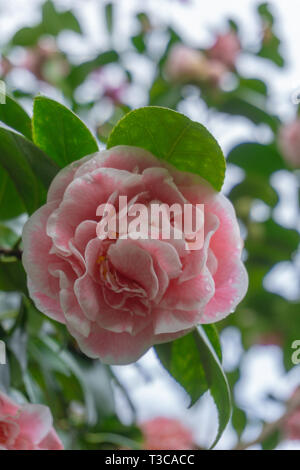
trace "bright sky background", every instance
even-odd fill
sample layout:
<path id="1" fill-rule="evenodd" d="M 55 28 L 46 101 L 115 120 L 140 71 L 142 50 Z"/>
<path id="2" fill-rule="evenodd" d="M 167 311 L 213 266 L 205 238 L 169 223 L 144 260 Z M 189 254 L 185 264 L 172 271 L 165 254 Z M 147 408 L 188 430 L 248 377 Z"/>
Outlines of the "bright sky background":
<path id="1" fill-rule="evenodd" d="M 255 12 L 256 0 L 210 0 L 206 2 L 198 0 L 115 0 L 119 6 L 116 35 L 114 39 L 119 46 L 126 48 L 126 39 L 137 27 L 136 23 L 131 21 L 131 13 L 141 9 L 152 12 L 156 22 L 171 22 L 191 46 L 204 47 L 212 42 L 214 32 L 226 27 L 225 19 L 229 17 L 237 20 L 240 27 L 243 46 L 248 49 L 255 47 L 259 34 L 259 22 Z M 115 368 L 122 382 L 129 387 L 131 398 L 137 406 L 139 420 L 159 415 L 179 417 L 191 426 L 200 445 L 210 445 L 216 431 L 215 412 L 210 397 L 206 396 L 191 410 L 186 409 L 187 399 L 182 390 L 173 383 L 159 365 L 152 351 L 135 365 Z M 266 62 L 260 69 L 256 61 L 246 54 L 238 63 L 239 69 L 250 76 L 261 78 L 268 83 L 272 96 L 269 107 L 284 119 L 292 119 L 297 109 L 291 99 L 292 93 L 300 87 L 300 61 L 299 57 L 300 33 L 299 23 L 300 13 L 300 0 L 271 0 L 271 4 L 277 19 L 276 30 L 283 40 L 282 47 L 283 54 L 287 61 L 287 67 L 282 70 Z M 254 347 L 245 358 L 242 378 L 237 391 L 238 399 L 247 409 L 250 415 L 253 409 L 258 410 L 261 416 L 273 421 L 283 410 L 270 400 L 265 399 L 267 392 L 275 392 L 278 397 L 287 398 L 296 385 L 300 383 L 300 367 L 295 368 L 286 378 L 280 366 L 280 351 L 275 347 Z M 70 33 L 64 33 L 60 39 L 60 47 L 69 53 L 74 61 L 92 57 L 94 53 L 106 47 L 104 29 L 98 6 L 106 2 L 99 0 L 54 0 L 58 6 L 74 8 L 88 36 L 87 42 Z M 225 119 L 221 116 L 209 118 L 204 109 L 197 104 L 189 102 L 182 111 L 206 125 L 219 141 L 225 152 L 242 140 L 265 139 L 265 128 L 258 129 L 240 117 Z M 0 44 L 4 43 L 7 38 L 21 26 L 33 24 L 40 18 L 37 7 L 43 0 L 0 0 Z M 294 227 L 299 215 L 294 203 L 296 187 L 295 178 L 281 173 L 275 176 L 273 183 L 283 196 L 283 202 L 276 212 L 281 224 Z M 295 268 L 289 262 L 276 268 L 275 274 L 270 275 L 266 284 L 292 299 L 296 297 L 299 287 Z M 230 370 L 241 351 L 239 332 L 230 328 L 223 336 L 225 366 Z M 154 69 L 146 60 L 141 63 L 129 56 L 125 58 L 136 77 L 143 83 L 150 83 Z M 233 433 L 229 428 L 217 448 L 228 448 L 236 442 Z M 131 97 L 135 106 L 143 106 L 145 98 L 141 90 L 137 89 L 135 95 Z M 126 422 L 129 418 L 127 407 L 119 396 L 118 402 L 119 412 Z M 229 171 L 225 189 L 240 177 L 237 172 Z M 246 433 L 250 440 L 259 430 L 255 424 Z M 283 443 L 282 448 L 300 448 L 300 443 Z M 146 373 L 141 375 L 139 368 Z"/>

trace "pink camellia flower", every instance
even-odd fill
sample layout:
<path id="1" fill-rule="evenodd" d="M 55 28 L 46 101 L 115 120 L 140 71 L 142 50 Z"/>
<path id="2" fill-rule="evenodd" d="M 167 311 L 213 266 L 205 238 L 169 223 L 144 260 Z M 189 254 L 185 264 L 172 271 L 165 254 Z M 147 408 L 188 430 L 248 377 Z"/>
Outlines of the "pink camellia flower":
<path id="1" fill-rule="evenodd" d="M 0 450 L 62 450 L 63 446 L 60 440 L 52 426 L 52 416 L 48 407 L 43 405 L 27 404 L 20 406 L 15 403 L 8 397 L 0 391 Z"/>
<path id="2" fill-rule="evenodd" d="M 222 319 L 232 312 L 246 293 L 248 280 L 241 258 L 242 242 L 234 210 L 230 202 L 200 177 L 187 172 L 181 172 L 159 160 L 148 152 L 139 148 L 127 146 L 119 146 L 86 157 L 66 167 L 57 174 L 49 189 L 47 203 L 34 213 L 26 223 L 23 233 L 23 263 L 28 276 L 28 288 L 37 308 L 53 319 L 65 324 L 70 332 L 76 339 L 82 351 L 90 357 L 99 358 L 105 363 L 124 364 L 135 361 L 154 344 L 166 342 L 186 334 L 198 323 L 212 323 Z M 100 204 L 109 203 L 118 207 L 119 196 L 126 196 L 128 200 L 144 204 L 149 209 L 153 203 L 204 204 L 204 244 L 200 250 L 188 250 L 184 239 L 141 239 L 121 238 L 101 240 L 95 232 L 100 218 L 95 214 Z"/>
<path id="3" fill-rule="evenodd" d="M 216 60 L 221 62 L 231 69 L 235 67 L 236 61 L 239 54 L 241 50 L 240 42 L 238 36 L 233 32 L 229 32 L 222 35 L 217 36 L 215 42 L 211 48 L 207 52 L 209 58 Z"/>
<path id="4" fill-rule="evenodd" d="M 195 447 L 193 436 L 190 430 L 184 427 L 178 420 L 164 417 L 158 417 L 141 423 L 141 427 L 145 440 L 143 446 L 145 450 L 193 450 Z"/>
<path id="5" fill-rule="evenodd" d="M 294 167 L 300 167 L 300 118 L 292 122 L 281 127 L 279 134 L 279 146 L 283 155 L 286 160 L 288 164 L 292 165 Z"/>

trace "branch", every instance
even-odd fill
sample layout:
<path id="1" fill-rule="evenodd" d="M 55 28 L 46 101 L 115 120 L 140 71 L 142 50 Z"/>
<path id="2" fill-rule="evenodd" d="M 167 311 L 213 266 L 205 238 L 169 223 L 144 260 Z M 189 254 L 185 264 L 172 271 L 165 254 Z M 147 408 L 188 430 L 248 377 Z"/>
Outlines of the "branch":
<path id="1" fill-rule="evenodd" d="M 287 402 L 287 406 L 286 411 L 279 419 L 273 422 L 265 424 L 262 431 L 259 436 L 255 439 L 249 442 L 241 442 L 236 445 L 237 446 L 231 450 L 245 450 L 250 447 L 255 445 L 260 444 L 265 440 L 277 430 L 281 428 L 283 424 L 290 415 L 300 407 L 300 391 L 296 391 L 298 392 Z"/>
<path id="2" fill-rule="evenodd" d="M 3 256 L 11 257 L 15 257 L 20 260 L 22 259 L 22 251 L 18 249 L 0 249 L 0 257 Z"/>

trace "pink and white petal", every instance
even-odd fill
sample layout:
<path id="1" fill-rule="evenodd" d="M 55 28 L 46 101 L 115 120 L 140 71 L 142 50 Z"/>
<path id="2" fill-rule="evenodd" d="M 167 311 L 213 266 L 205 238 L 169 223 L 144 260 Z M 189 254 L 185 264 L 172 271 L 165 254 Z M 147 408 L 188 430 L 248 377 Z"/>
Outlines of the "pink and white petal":
<path id="1" fill-rule="evenodd" d="M 64 450 L 64 447 L 62 443 L 54 429 L 52 429 L 44 439 L 40 442 L 38 446 L 40 450 Z"/>
<path id="2" fill-rule="evenodd" d="M 59 171 L 59 172 L 52 181 L 48 191 L 47 199 L 47 203 L 55 201 L 59 203 L 63 198 L 64 193 L 67 187 L 73 180 L 76 172 L 83 164 L 93 158 L 93 154 L 84 157 L 81 159 L 71 163 Z"/>
<path id="3" fill-rule="evenodd" d="M 52 424 L 53 422 L 51 413 L 48 407 L 43 405 L 31 404 L 27 404 L 22 407 L 17 419 L 20 429 L 20 438 L 27 439 L 33 443 L 33 444 L 37 444 L 46 437 L 52 428 Z"/>
<path id="4" fill-rule="evenodd" d="M 170 244 L 166 241 L 146 239 L 140 239 L 136 240 L 136 244 L 151 254 L 152 258 L 155 259 L 160 266 L 163 271 L 168 275 L 169 279 L 173 279 L 178 277 L 180 275 L 182 266 L 179 256 L 175 248 Z"/>
<path id="5" fill-rule="evenodd" d="M 248 288 L 248 274 L 241 260 L 237 259 L 232 261 L 232 264 L 227 263 L 226 269 L 224 265 L 220 268 L 221 261 L 219 263 L 217 272 L 221 270 L 223 275 L 228 269 L 228 278 L 222 283 L 216 281 L 216 288 L 214 297 L 210 300 L 205 309 L 204 315 L 201 320 L 201 323 L 212 323 L 221 320 L 233 312 L 237 306 L 245 296 Z"/>
<path id="6" fill-rule="evenodd" d="M 70 183 L 66 190 L 62 201 L 58 209 L 53 212 L 49 218 L 47 224 L 47 233 L 52 239 L 56 247 L 64 254 L 70 254 L 69 241 L 74 237 L 76 228 L 85 220 L 98 220 L 96 214 L 98 206 L 105 203 L 109 197 L 115 190 L 120 189 L 130 182 L 131 190 L 135 190 L 136 185 L 141 185 L 141 178 L 124 171 L 119 171 L 114 169 L 101 168 L 77 178 Z"/>
<path id="7" fill-rule="evenodd" d="M 12 416 L 16 415 L 20 408 L 20 406 L 13 402 L 7 395 L 0 391 L 0 420 L 2 419 L 1 418 L 7 415 L 11 415 Z"/>
<path id="8" fill-rule="evenodd" d="M 215 234 L 219 227 L 219 220 L 217 216 L 211 213 L 206 213 L 204 223 L 204 243 L 202 248 L 198 250 L 194 250 L 187 253 L 183 260 L 183 271 L 179 278 L 179 283 L 185 282 L 199 275 L 203 269 L 205 265 L 207 260 L 210 243 L 212 236 Z"/>
<path id="9" fill-rule="evenodd" d="M 61 323 L 65 323 L 65 319 L 61 308 L 59 300 L 58 293 L 56 298 L 47 296 L 46 294 L 37 290 L 29 278 L 27 283 L 30 297 L 33 300 L 36 307 L 39 310 L 49 317 Z"/>
<path id="10" fill-rule="evenodd" d="M 210 248 L 217 261 L 217 268 L 213 276 L 216 290 L 214 298 L 208 304 L 205 312 L 204 321 L 209 322 L 217 321 L 232 313 L 238 304 L 246 294 L 248 286 L 248 276 L 245 268 L 241 260 L 242 242 L 236 216 L 232 204 L 224 196 L 219 195 L 210 206 L 210 210 L 214 210 L 220 221 L 220 227 L 211 239 Z"/>
<path id="11" fill-rule="evenodd" d="M 97 234 L 96 235 L 97 222 L 93 220 L 86 220 L 82 222 L 76 228 L 74 238 L 74 243 L 75 245 L 82 255 L 84 255 L 86 247 L 89 241 L 95 238 L 96 238 Z"/>
<path id="12" fill-rule="evenodd" d="M 5 418 L 1 418 L 0 423 L 0 444 L 4 445 L 7 449 L 10 449 L 12 445 L 13 446 L 18 435 L 20 430 L 19 425 L 15 422 L 14 418 L 12 418 L 9 416 L 3 417 Z"/>
<path id="13" fill-rule="evenodd" d="M 94 322 L 91 327 L 93 329 L 95 322 L 100 327 L 119 334 L 125 332 L 129 333 L 133 332 L 135 323 L 142 323 L 140 329 L 146 324 L 146 320 L 140 317 L 135 318 L 127 309 L 116 309 L 112 307 L 106 302 L 100 285 L 95 283 L 91 277 L 87 274 L 76 281 L 74 288 L 77 300 L 85 316 Z"/>
<path id="14" fill-rule="evenodd" d="M 159 334 L 155 335 L 154 340 L 154 344 L 160 344 L 169 342 L 179 338 L 191 332 L 194 328 L 194 325 L 192 328 L 188 329 L 181 330 L 174 333 L 167 333 Z"/>
<path id="15" fill-rule="evenodd" d="M 99 327 L 98 325 L 94 325 L 88 338 L 84 338 L 72 330 L 72 333 L 76 339 L 81 350 L 88 356 L 95 359 L 99 358 L 103 363 L 107 364 L 122 365 L 129 364 L 138 360 L 153 344 L 153 335 L 152 324 L 133 337 L 130 333 L 115 333 Z"/>
<path id="16" fill-rule="evenodd" d="M 177 310 L 173 309 L 167 310 L 168 309 L 163 310 L 161 309 L 154 310 L 153 314 L 155 315 L 155 323 L 154 330 L 156 335 L 175 333 L 193 328 L 196 324 L 200 323 L 204 311 L 204 307 L 202 310 L 195 311 Z"/>
<path id="17" fill-rule="evenodd" d="M 95 154 L 93 158 L 79 169 L 76 176 L 80 176 L 83 174 L 88 173 L 96 168 L 112 168 L 124 170 L 131 172 L 142 173 L 147 168 L 155 166 L 161 166 L 160 162 L 150 153 L 140 148 L 130 146 L 120 145 L 112 148 L 106 151 Z"/>
<path id="18" fill-rule="evenodd" d="M 105 241 L 103 241 L 98 238 L 93 238 L 95 239 L 90 240 L 87 245 L 85 250 L 85 254 L 84 256 L 86 264 L 86 272 L 92 277 L 95 282 L 100 282 L 100 268 L 99 257 L 106 255 L 106 246 Z"/>
<path id="19" fill-rule="evenodd" d="M 149 191 L 153 200 L 156 200 L 169 205 L 170 207 L 174 204 L 184 205 L 187 201 L 178 188 L 175 184 L 172 177 L 169 172 L 164 168 L 156 167 L 154 168 L 147 168 L 143 173 L 143 181 L 146 187 Z"/>
<path id="20" fill-rule="evenodd" d="M 108 258 L 116 270 L 129 279 L 134 281 L 145 289 L 150 300 L 154 299 L 158 292 L 159 288 L 157 276 L 154 270 L 152 258 L 149 253 L 142 249 L 130 239 L 126 240 L 127 239 L 119 240 L 116 243 L 111 245 L 108 250 Z"/>
<path id="21" fill-rule="evenodd" d="M 72 288 L 66 288 L 60 290 L 60 301 L 64 314 L 67 326 L 71 326 L 75 330 L 79 332 L 82 336 L 86 337 L 89 335 L 91 328 L 91 323 L 82 310 L 79 305 L 77 301 L 76 297 Z"/>
<path id="22" fill-rule="evenodd" d="M 208 269 L 206 267 L 201 274 L 194 278 L 179 284 L 177 280 L 171 281 L 168 289 L 160 305 L 164 309 L 171 309 L 193 311 L 198 311 L 202 310 L 212 297 L 214 295 L 215 291 L 214 281 Z"/>
<path id="23" fill-rule="evenodd" d="M 49 203 L 40 208 L 29 218 L 24 227 L 22 236 L 23 248 L 23 252 L 22 261 L 27 274 L 36 290 L 52 297 L 57 291 L 57 286 L 54 279 L 54 286 L 53 283 L 53 278 L 45 267 L 52 263 L 56 262 L 58 258 L 55 254 L 49 254 L 52 244 L 52 240 L 46 235 L 46 226 L 48 218 L 53 211 L 54 207 L 54 203 Z"/>

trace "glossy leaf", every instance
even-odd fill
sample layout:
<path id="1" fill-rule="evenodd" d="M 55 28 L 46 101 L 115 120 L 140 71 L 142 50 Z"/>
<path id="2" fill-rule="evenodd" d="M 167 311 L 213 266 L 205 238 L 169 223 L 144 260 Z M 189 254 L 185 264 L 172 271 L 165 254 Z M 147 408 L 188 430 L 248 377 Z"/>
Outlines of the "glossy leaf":
<path id="1" fill-rule="evenodd" d="M 5 220 L 12 219 L 27 211 L 26 210 L 24 204 L 17 191 L 13 183 L 6 170 L 0 166 L 0 220 Z"/>
<path id="2" fill-rule="evenodd" d="M 0 163 L 9 175 L 15 186 L 29 214 L 36 210 L 45 200 L 45 192 L 59 168 L 51 161 L 44 152 L 43 152 L 31 142 L 20 135 L 0 127 Z"/>
<path id="3" fill-rule="evenodd" d="M 173 377 L 186 391 L 190 395 L 192 405 L 209 389 L 215 401 L 218 412 L 219 420 L 219 429 L 215 440 L 213 446 L 217 443 L 223 432 L 230 418 L 231 412 L 231 403 L 230 392 L 227 380 L 219 360 L 220 348 L 217 342 L 215 333 L 210 326 L 198 326 L 193 332 L 170 343 L 157 345 L 155 349 L 163 365 Z M 212 338 L 215 346 L 217 346 L 217 352 L 209 339 Z"/>
<path id="4" fill-rule="evenodd" d="M 112 131 L 109 137 L 107 147 L 110 148 L 117 145 L 130 145 L 140 147 L 149 151 L 154 155 L 163 160 L 174 165 L 178 169 L 198 174 L 212 184 L 215 189 L 220 190 L 223 184 L 225 168 L 225 161 L 221 150 L 217 142 L 205 127 L 181 114 L 166 108 L 156 107 L 149 106 L 135 110 L 127 114 L 119 122 Z"/>
<path id="5" fill-rule="evenodd" d="M 5 105 L 0 105 L 0 120 L 8 126 L 14 129 L 22 134 L 26 137 L 31 140 L 32 136 L 31 129 L 31 120 L 29 116 L 25 110 L 14 99 L 7 95 L 6 96 L 6 101 Z"/>
<path id="6" fill-rule="evenodd" d="M 274 172 L 285 168 L 285 165 L 281 156 L 277 150 L 273 146 L 251 142 L 240 144 L 233 148 L 228 155 L 227 162 L 237 165 L 247 172 L 247 175 L 254 175 L 258 174 L 261 176 L 269 177 Z"/>
<path id="7" fill-rule="evenodd" d="M 54 100 L 40 96 L 34 100 L 33 129 L 33 138 L 36 145 L 45 152 L 61 167 L 63 167 L 70 163 L 98 150 L 98 146 L 95 139 L 84 123 L 73 113 L 67 108 Z"/>

